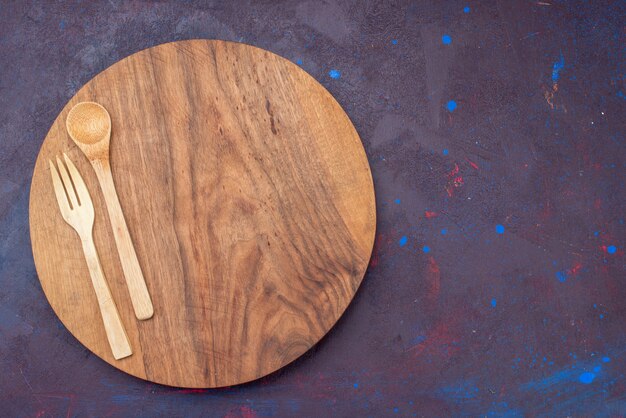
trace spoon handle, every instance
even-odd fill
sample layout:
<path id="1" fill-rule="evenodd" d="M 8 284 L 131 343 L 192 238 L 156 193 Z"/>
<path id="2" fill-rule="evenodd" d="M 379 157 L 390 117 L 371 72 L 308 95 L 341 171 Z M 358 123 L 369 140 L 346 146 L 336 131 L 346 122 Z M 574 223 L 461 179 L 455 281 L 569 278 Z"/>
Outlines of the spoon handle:
<path id="1" fill-rule="evenodd" d="M 118 198 L 111 172 L 109 160 L 92 160 L 92 165 L 99 181 L 104 196 L 116 243 L 122 267 L 131 298 L 132 303 L 137 319 L 144 320 L 151 318 L 153 315 L 153 306 L 151 300 L 126 223 Z"/>

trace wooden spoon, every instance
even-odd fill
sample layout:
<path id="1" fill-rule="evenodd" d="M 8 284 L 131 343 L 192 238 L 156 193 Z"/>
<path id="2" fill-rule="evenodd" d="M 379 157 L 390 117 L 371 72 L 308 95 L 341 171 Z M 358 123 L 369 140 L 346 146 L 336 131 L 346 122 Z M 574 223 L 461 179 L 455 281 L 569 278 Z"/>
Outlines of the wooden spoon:
<path id="1" fill-rule="evenodd" d="M 111 120 L 108 111 L 98 103 L 90 102 L 82 102 L 74 106 L 70 111 L 66 120 L 66 127 L 71 138 L 83 152 L 90 162 L 98 178 L 105 200 L 123 270 L 136 317 L 141 320 L 150 319 L 153 315 L 153 307 L 150 297 L 133 245 L 119 201 L 111 173 L 109 157 L 109 147 L 111 132 Z"/>

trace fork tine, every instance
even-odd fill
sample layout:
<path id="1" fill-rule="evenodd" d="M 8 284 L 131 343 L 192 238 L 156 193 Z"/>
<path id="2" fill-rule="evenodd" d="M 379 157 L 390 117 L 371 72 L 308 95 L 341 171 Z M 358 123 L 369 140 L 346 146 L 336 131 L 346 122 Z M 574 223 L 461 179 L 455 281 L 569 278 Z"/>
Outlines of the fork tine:
<path id="1" fill-rule="evenodd" d="M 81 205 L 92 205 L 90 195 L 83 179 L 79 172 L 73 163 L 67 155 L 63 152 L 64 159 L 66 163 L 71 178 L 75 187 L 77 195 Z"/>
<path id="2" fill-rule="evenodd" d="M 75 190 L 71 179 L 69 175 L 65 166 L 59 157 L 57 155 L 56 159 L 58 168 L 70 202 L 72 208 L 78 208 L 78 202 Z"/>
<path id="3" fill-rule="evenodd" d="M 53 186 L 54 190 L 57 200 L 62 216 L 66 219 L 69 217 L 71 209 L 68 202 L 66 194 L 64 190 L 63 185 L 56 168 L 53 162 L 49 159 L 50 170 L 52 178 Z"/>

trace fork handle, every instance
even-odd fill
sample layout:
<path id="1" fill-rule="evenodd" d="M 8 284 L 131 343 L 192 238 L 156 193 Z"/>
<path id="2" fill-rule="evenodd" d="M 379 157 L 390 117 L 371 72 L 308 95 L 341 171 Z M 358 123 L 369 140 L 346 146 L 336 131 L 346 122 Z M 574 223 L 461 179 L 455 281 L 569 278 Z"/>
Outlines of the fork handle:
<path id="1" fill-rule="evenodd" d="M 89 236 L 81 240 L 92 282 L 97 298 L 101 313 L 106 333 L 114 358 L 117 360 L 130 356 L 132 352 L 128 338 L 104 275 L 99 259 L 93 239 L 93 237 L 90 233 Z"/>
<path id="2" fill-rule="evenodd" d="M 113 180 L 111 172 L 110 164 L 108 160 L 92 160 L 92 165 L 97 176 L 103 193 L 113 232 L 114 237 L 118 250 L 119 256 L 136 317 L 140 320 L 145 320 L 151 318 L 154 312 L 152 302 L 146 284 L 133 244 L 119 201 Z"/>

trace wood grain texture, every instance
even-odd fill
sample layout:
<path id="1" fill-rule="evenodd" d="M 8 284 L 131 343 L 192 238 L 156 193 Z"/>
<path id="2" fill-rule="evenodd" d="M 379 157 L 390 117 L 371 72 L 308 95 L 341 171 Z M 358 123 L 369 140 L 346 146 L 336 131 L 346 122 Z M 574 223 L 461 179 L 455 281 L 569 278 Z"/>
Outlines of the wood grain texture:
<path id="1" fill-rule="evenodd" d="M 359 136 L 338 103 L 321 85 L 297 66 L 269 52 L 241 44 L 219 41 L 194 40 L 165 44 L 132 55 L 99 74 L 77 93 L 61 112 L 48 133 L 36 163 L 31 187 L 30 216 L 31 239 L 36 266 L 45 294 L 61 321 L 84 345 L 107 362 L 135 376 L 164 384 L 186 387 L 216 387 L 242 383 L 266 375 L 297 358 L 323 337 L 345 310 L 362 280 L 370 257 L 375 233 L 375 198 L 370 170 Z M 146 322 L 135 320 L 97 178 L 87 160 L 66 133 L 64 121 L 70 108 L 81 100 L 101 103 L 112 116 L 110 159 L 117 191 L 154 306 L 154 317 Z M 78 239 L 58 213 L 46 161 L 60 152 L 67 152 L 85 178 L 96 210 L 94 234 L 101 261 L 135 353 L 117 362 L 111 357 Z"/>

